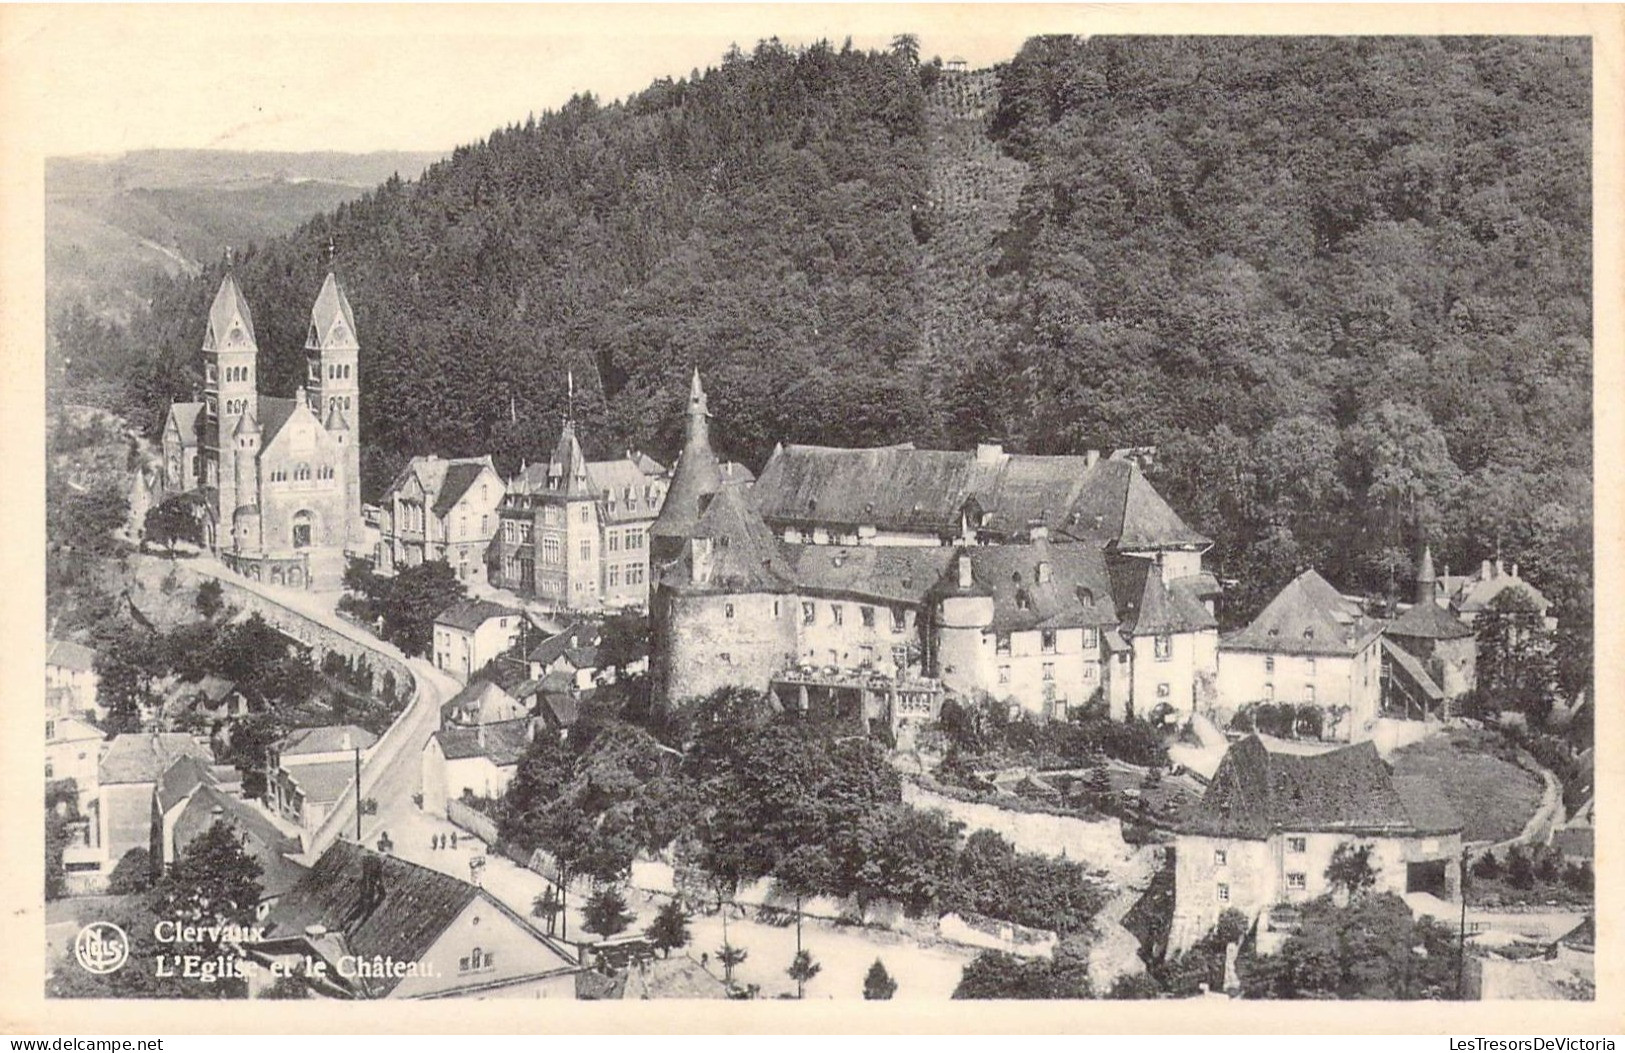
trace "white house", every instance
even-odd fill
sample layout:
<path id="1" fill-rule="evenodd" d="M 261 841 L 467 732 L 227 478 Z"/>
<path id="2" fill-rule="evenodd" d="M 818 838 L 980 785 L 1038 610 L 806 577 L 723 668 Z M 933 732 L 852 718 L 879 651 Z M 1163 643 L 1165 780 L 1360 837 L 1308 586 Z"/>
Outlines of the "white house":
<path id="1" fill-rule="evenodd" d="M 47 781 L 71 779 L 76 783 L 79 814 L 87 815 L 99 792 L 99 770 L 104 733 L 99 728 L 73 716 L 48 716 L 45 722 L 45 777 Z"/>
<path id="2" fill-rule="evenodd" d="M 459 799 L 466 791 L 478 797 L 495 798 L 504 792 L 534 734 L 534 724 L 530 717 L 498 723 L 443 728 L 430 737 L 422 756 L 423 807 L 434 814 L 445 815 L 446 801 Z"/>
<path id="3" fill-rule="evenodd" d="M 1292 704 L 1318 707 L 1324 713 L 1324 736 L 1340 741 L 1362 741 L 1370 737 L 1380 712 L 1382 687 L 1382 622 L 1366 617 L 1357 603 L 1342 596 L 1312 568 L 1287 584 L 1248 626 L 1219 641 L 1219 692 L 1222 709 L 1230 714 L 1251 703 Z"/>
<path id="4" fill-rule="evenodd" d="M 47 707 L 63 715 L 83 716 L 88 712 L 93 713 L 96 720 L 105 715 L 105 711 L 98 703 L 99 678 L 94 667 L 96 651 L 77 642 L 51 639 L 48 643 L 46 669 Z"/>
<path id="5" fill-rule="evenodd" d="M 208 743 L 180 733 L 134 733 L 120 735 L 109 741 L 102 753 L 98 772 L 99 796 L 95 809 L 103 860 L 107 874 L 133 848 L 150 848 L 153 797 L 158 778 L 183 756 L 192 756 L 207 765 L 213 764 L 213 752 Z"/>
<path id="6" fill-rule="evenodd" d="M 358 764 L 366 761 L 377 741 L 377 735 L 354 724 L 299 729 L 284 737 L 274 748 L 273 768 L 267 775 L 266 804 L 288 821 L 308 831 L 317 829 L 354 782 Z"/>
<path id="7" fill-rule="evenodd" d="M 485 582 L 488 551 L 498 531 L 498 508 L 507 490 L 489 457 L 450 459 L 426 456 L 413 458 L 391 484 L 381 504 L 375 562 L 379 572 L 388 574 L 432 559 L 449 563 L 464 582 Z"/>
<path id="8" fill-rule="evenodd" d="M 466 684 L 475 672 L 511 648 L 519 640 L 525 620 L 524 612 L 484 600 L 470 599 L 461 601 L 441 613 L 435 620 L 433 634 L 433 652 L 435 667 Z"/>

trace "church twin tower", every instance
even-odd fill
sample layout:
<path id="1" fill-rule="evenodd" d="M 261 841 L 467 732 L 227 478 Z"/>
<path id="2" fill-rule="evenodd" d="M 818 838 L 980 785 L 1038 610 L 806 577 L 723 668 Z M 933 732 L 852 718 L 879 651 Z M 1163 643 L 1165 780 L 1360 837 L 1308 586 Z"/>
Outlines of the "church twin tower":
<path id="1" fill-rule="evenodd" d="M 259 394 L 257 366 L 258 350 L 250 308 L 229 268 L 210 308 L 204 340 L 204 400 L 172 405 L 163 436 L 166 492 L 196 492 L 209 512 L 205 529 L 209 547 L 234 569 L 258 580 L 304 588 L 337 588 L 343 575 L 346 545 L 361 548 L 359 441 L 359 348 L 352 309 L 335 274 L 329 272 L 312 309 L 305 343 L 306 375 L 293 399 Z"/>

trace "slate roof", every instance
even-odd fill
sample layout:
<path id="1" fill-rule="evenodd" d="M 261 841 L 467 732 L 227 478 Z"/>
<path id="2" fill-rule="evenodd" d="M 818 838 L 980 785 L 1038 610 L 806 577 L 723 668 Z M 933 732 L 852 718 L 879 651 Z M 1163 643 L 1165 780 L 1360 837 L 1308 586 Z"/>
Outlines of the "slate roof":
<path id="1" fill-rule="evenodd" d="M 1550 607 L 1549 601 L 1536 587 L 1520 576 L 1514 577 L 1496 564 L 1490 564 L 1487 576 L 1482 566 L 1477 573 L 1466 576 L 1447 576 L 1439 579 L 1451 607 L 1463 613 L 1477 613 L 1488 609 L 1495 598 L 1508 588 L 1517 587 L 1523 589 L 1543 613 Z"/>
<path id="2" fill-rule="evenodd" d="M 987 582 L 994 602 L 993 629 L 1003 631 L 1113 626 L 1119 619 L 1104 556 L 1095 546 L 1068 544 L 1050 545 L 1042 541 L 1027 545 L 969 547 L 975 579 Z M 1048 562 L 1050 581 L 1038 582 L 1038 563 Z"/>
<path id="3" fill-rule="evenodd" d="M 705 396 L 697 370 L 692 379 L 684 448 L 677 460 L 659 515 L 649 529 L 651 538 L 664 539 L 660 548 L 669 548 L 678 540 L 689 537 L 702 519 L 704 499 L 724 488 L 721 466 L 709 443 L 706 421 L 708 415 Z"/>
<path id="4" fill-rule="evenodd" d="M 579 622 L 544 640 L 533 649 L 527 657 L 527 661 L 547 666 L 572 650 L 593 645 L 598 639 L 598 631 L 590 622 Z"/>
<path id="5" fill-rule="evenodd" d="M 609 461 L 587 462 L 586 469 L 589 485 L 597 496 L 603 521 L 614 523 L 651 519 L 658 514 L 658 505 L 645 499 L 645 490 L 649 485 L 649 477 L 631 459 L 619 459 Z M 626 492 L 629 488 L 632 494 L 632 502 L 626 501 Z"/>
<path id="6" fill-rule="evenodd" d="M 1400 669 L 1405 677 L 1430 700 L 1435 702 L 1444 700 L 1444 691 L 1420 661 L 1394 642 L 1384 637 L 1381 641 L 1384 656 Z"/>
<path id="7" fill-rule="evenodd" d="M 1413 605 L 1386 626 L 1387 635 L 1426 639 L 1459 639 L 1473 636 L 1475 632 L 1448 610 L 1433 602 L 1421 602 Z"/>
<path id="8" fill-rule="evenodd" d="M 471 884 L 390 855 L 378 854 L 345 841 L 336 841 L 304 877 L 280 899 L 265 921 L 269 937 L 303 937 L 310 926 L 321 925 L 342 947 L 342 952 L 369 959 L 380 955 L 385 961 L 418 962 L 467 906 L 479 896 L 479 890 Z M 367 997 L 384 997 L 399 984 L 399 977 L 361 977 L 352 980 Z M 381 879 L 376 890 L 369 893 L 364 877 L 364 859 L 376 860 Z"/>
<path id="9" fill-rule="evenodd" d="M 547 690 L 542 695 L 543 717 L 551 717 L 550 723 L 557 728 L 571 728 L 579 718 L 581 700 L 573 692 Z"/>
<path id="10" fill-rule="evenodd" d="M 647 476 L 657 477 L 665 475 L 667 471 L 666 467 L 641 451 L 628 451 L 626 457 L 642 473 Z"/>
<path id="11" fill-rule="evenodd" d="M 765 520 L 783 526 L 872 526 L 885 530 L 958 534 L 963 514 L 987 532 L 1000 537 L 1022 536 L 1036 523 L 1056 534 L 1100 544 L 1113 543 L 1123 550 L 1208 546 L 1212 541 L 1184 524 L 1131 461 L 1100 460 L 1091 465 L 1085 457 L 999 454 L 981 457 L 975 452 L 923 450 L 906 444 L 859 449 L 793 445 L 777 448 L 751 490 Z"/>
<path id="12" fill-rule="evenodd" d="M 178 816 L 175 826 L 177 833 L 187 829 L 205 830 L 212 825 L 214 809 L 220 808 L 222 818 L 250 838 L 249 852 L 262 867 L 260 882 L 264 898 L 280 897 L 306 874 L 306 868 L 286 858 L 286 854 L 298 854 L 303 848 L 300 839 L 285 833 L 265 815 L 243 800 L 223 792 L 213 785 L 206 784 L 197 790 Z"/>
<path id="13" fill-rule="evenodd" d="M 308 802 L 325 804 L 338 801 L 355 780 L 355 769 L 353 760 L 338 760 L 325 762 L 284 765 L 282 769 Z"/>
<path id="14" fill-rule="evenodd" d="M 517 700 L 497 684 L 481 680 L 469 684 L 441 707 L 442 724 L 464 725 L 468 724 L 487 723 L 483 718 L 487 708 L 499 708 L 504 705 L 517 706 Z"/>
<path id="15" fill-rule="evenodd" d="M 233 274 L 228 271 L 224 277 L 210 308 L 204 346 L 206 352 L 223 346 L 234 322 L 240 320 L 249 345 L 255 342 L 252 315 L 245 297 L 241 292 Z"/>
<path id="16" fill-rule="evenodd" d="M 296 410 L 301 404 L 299 400 L 294 398 L 281 398 L 259 394 L 257 398 L 257 420 L 263 433 L 262 448 L 269 447 Z"/>
<path id="17" fill-rule="evenodd" d="M 438 517 L 445 517 L 469 491 L 491 465 L 488 457 L 473 460 L 461 459 L 450 462 L 444 475 L 441 487 L 433 502 L 433 512 Z"/>
<path id="18" fill-rule="evenodd" d="M 818 596 L 865 599 L 918 606 L 931 588 L 947 571 L 955 550 L 941 547 L 811 545 L 807 546 L 784 546 L 785 561 L 802 593 Z"/>
<path id="19" fill-rule="evenodd" d="M 77 672 L 93 671 L 96 652 L 91 648 L 73 641 L 65 640 L 48 640 L 47 665 L 71 670 Z"/>
<path id="20" fill-rule="evenodd" d="M 196 445 L 198 438 L 198 420 L 203 410 L 203 402 L 177 402 L 171 404 L 170 417 L 176 424 L 183 445 Z"/>
<path id="21" fill-rule="evenodd" d="M 1229 747 L 1183 833 L 1260 840 L 1277 833 L 1340 832 L 1373 836 L 1419 836 L 1460 832 L 1462 822 L 1428 779 L 1393 779 L 1372 743 L 1367 742 L 1316 755 L 1271 752 L 1255 734 Z"/>
<path id="22" fill-rule="evenodd" d="M 354 316 L 347 298 L 334 273 L 330 270 L 313 305 L 310 322 L 311 328 L 307 346 L 319 348 L 332 347 L 352 348 L 356 346 L 356 328 Z M 346 328 L 340 330 L 335 327 L 341 321 Z"/>
<path id="23" fill-rule="evenodd" d="M 367 751 L 379 738 L 367 729 L 351 724 L 297 729 L 286 736 L 277 744 L 278 755 L 285 759 L 302 755 L 318 754 L 358 748 Z"/>
<path id="24" fill-rule="evenodd" d="M 211 764 L 213 760 L 212 748 L 189 735 L 173 733 L 133 733 L 120 735 L 110 740 L 100 762 L 100 784 L 154 783 L 181 756 L 190 755 Z"/>
<path id="25" fill-rule="evenodd" d="M 455 760 L 484 756 L 498 766 L 515 765 L 529 746 L 531 721 L 526 718 L 471 727 L 444 728 L 434 734 L 446 759 Z"/>
<path id="26" fill-rule="evenodd" d="M 1358 605 L 1342 596 L 1315 570 L 1311 569 L 1301 574 L 1282 589 L 1247 627 L 1221 639 L 1221 649 L 1255 651 L 1279 654 L 1350 656 L 1361 653 L 1382 631 L 1381 623 L 1364 616 Z"/>
<path id="27" fill-rule="evenodd" d="M 1193 632 L 1217 628 L 1216 620 L 1199 597 L 1205 575 L 1164 583 L 1159 566 L 1150 558 L 1113 555 L 1109 561 L 1111 591 L 1116 603 L 1122 631 L 1131 635 L 1152 635 Z"/>
<path id="28" fill-rule="evenodd" d="M 783 549 L 739 488 L 725 487 L 710 497 L 699 519 L 686 536 L 693 538 L 709 538 L 712 542 L 712 574 L 708 585 L 696 585 L 693 580 L 691 554 L 687 550 L 668 572 L 666 582 L 679 587 L 731 591 L 788 592 L 793 586 L 792 566 Z"/>
<path id="29" fill-rule="evenodd" d="M 522 612 L 490 601 L 478 599 L 468 599 L 459 602 L 448 608 L 435 618 L 435 625 L 443 625 L 472 633 L 493 618 L 521 616 Z"/>
<path id="30" fill-rule="evenodd" d="M 213 782 L 213 777 L 210 764 L 190 754 L 185 754 L 176 759 L 158 778 L 155 791 L 160 813 L 166 814 L 199 787 Z"/>

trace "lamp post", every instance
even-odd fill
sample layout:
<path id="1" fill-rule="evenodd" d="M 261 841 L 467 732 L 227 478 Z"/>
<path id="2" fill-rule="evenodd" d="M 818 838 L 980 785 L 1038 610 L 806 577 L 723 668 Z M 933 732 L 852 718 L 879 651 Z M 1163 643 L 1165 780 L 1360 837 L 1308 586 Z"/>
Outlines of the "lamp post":
<path id="1" fill-rule="evenodd" d="M 1458 883 L 1458 895 L 1461 901 L 1458 939 L 1457 1000 L 1465 1000 L 1465 947 L 1466 925 L 1466 889 L 1468 870 L 1469 847 L 1464 846 L 1462 850 Z"/>

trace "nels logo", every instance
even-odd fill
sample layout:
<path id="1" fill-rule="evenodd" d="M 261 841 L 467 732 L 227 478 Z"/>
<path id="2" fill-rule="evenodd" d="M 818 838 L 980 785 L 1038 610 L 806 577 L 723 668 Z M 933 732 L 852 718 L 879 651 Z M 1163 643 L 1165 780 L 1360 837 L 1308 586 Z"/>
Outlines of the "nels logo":
<path id="1" fill-rule="evenodd" d="M 85 970 L 97 974 L 106 974 L 114 972 L 126 964 L 129 957 L 130 945 L 128 937 L 120 927 L 110 922 L 92 922 L 81 929 L 74 942 L 74 951 L 76 959 Z"/>

